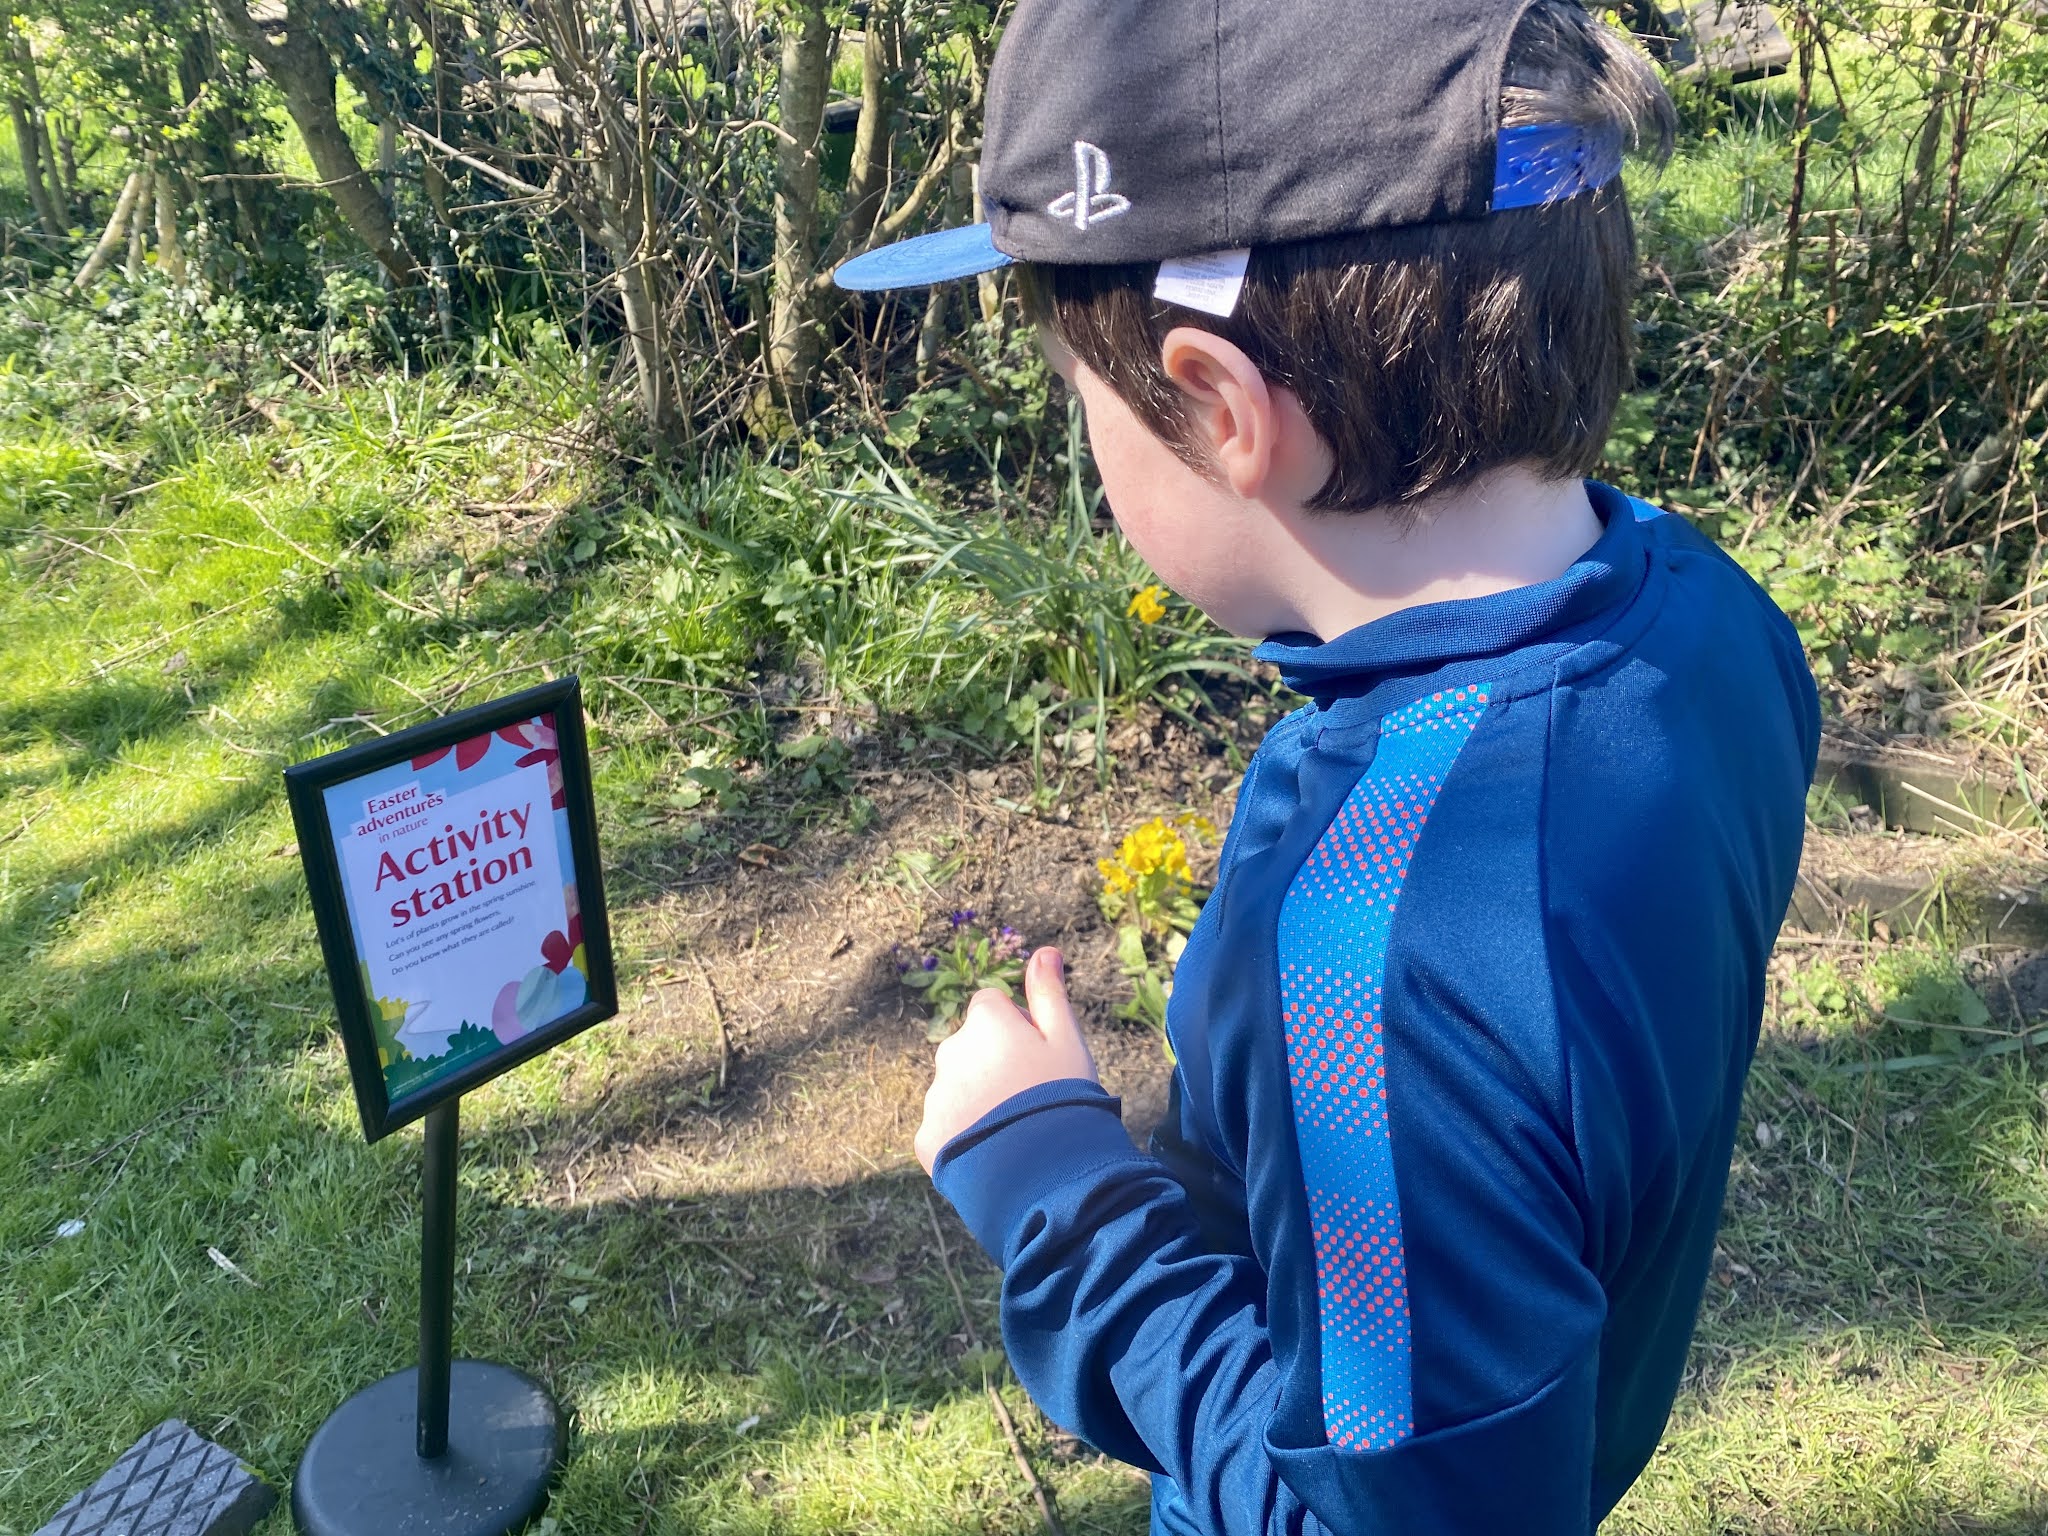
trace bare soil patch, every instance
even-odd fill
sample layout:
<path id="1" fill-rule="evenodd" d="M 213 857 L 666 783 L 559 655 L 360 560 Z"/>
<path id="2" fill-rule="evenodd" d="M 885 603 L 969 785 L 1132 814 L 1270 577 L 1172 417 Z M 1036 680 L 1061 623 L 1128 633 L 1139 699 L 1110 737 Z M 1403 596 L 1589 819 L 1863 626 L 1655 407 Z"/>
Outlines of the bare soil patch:
<path id="1" fill-rule="evenodd" d="M 1032 790 L 1029 768 L 864 775 L 878 818 L 864 833 L 819 829 L 772 853 L 761 846 L 737 863 L 618 915 L 622 953 L 650 957 L 644 973 L 627 984 L 616 1029 L 628 1036 L 619 1075 L 585 1090 L 590 1108 L 541 1157 L 557 1172 L 563 1201 L 664 1199 L 810 1186 L 821 1190 L 908 1166 L 932 1052 L 920 999 L 897 979 L 896 947 L 915 954 L 939 942 L 955 910 L 1015 928 L 1031 945 L 1058 945 L 1106 1087 L 1123 1098 L 1126 1125 L 1141 1144 L 1165 1112 L 1169 1070 L 1159 1036 L 1115 1015 L 1129 991 L 1113 956 L 1113 934 L 1096 907 L 1097 861 L 1144 818 L 1191 809 L 1224 823 L 1237 776 L 1199 748 L 1178 761 L 1159 756 L 1110 787 L 1077 794 L 1045 816 L 1016 811 Z M 920 875 L 899 855 L 937 854 L 937 869 Z"/>
<path id="2" fill-rule="evenodd" d="M 895 952 L 930 949 L 947 931 L 947 914 L 965 909 L 1065 952 L 1073 997 L 1090 1034 L 1106 1086 L 1123 1098 L 1126 1126 L 1141 1145 L 1165 1112 L 1169 1069 L 1158 1036 L 1115 1015 L 1129 991 L 1113 957 L 1113 934 L 1095 906 L 1096 862 L 1143 818 L 1192 809 L 1226 825 L 1237 775 L 1196 739 L 1147 727 L 1120 737 L 1116 781 L 1076 792 L 1044 816 L 1021 811 L 1033 787 L 1030 768 L 865 771 L 859 784 L 878 812 L 866 832 L 820 827 L 669 888 L 620 914 L 622 952 L 647 958 L 613 1027 L 628 1037 L 615 1074 L 580 1095 L 589 1107 L 540 1153 L 562 1202 L 670 1200 L 808 1188 L 821 1192 L 908 1168 L 932 1051 L 919 998 L 897 980 Z M 1864 827 L 1811 833 L 1787 943 L 1809 945 L 1818 933 L 1888 942 L 1945 915 L 1982 927 L 1975 953 L 1999 1010 L 2025 1019 L 2048 1011 L 2048 859 L 2010 834 L 1974 840 Z M 909 854 L 930 855 L 928 875 L 910 868 Z"/>

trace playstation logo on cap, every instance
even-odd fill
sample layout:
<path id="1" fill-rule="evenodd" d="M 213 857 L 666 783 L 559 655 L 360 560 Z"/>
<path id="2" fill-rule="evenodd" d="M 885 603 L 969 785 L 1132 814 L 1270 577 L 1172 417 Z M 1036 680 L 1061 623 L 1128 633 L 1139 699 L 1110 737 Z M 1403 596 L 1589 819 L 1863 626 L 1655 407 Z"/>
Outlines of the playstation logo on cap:
<path id="1" fill-rule="evenodd" d="M 1055 218 L 1072 220 L 1076 229 L 1085 233 L 1094 225 L 1120 216 L 1131 209 L 1130 199 L 1111 192 L 1112 170 L 1108 154 L 1094 144 L 1078 140 L 1073 145 L 1075 172 L 1075 190 L 1060 197 L 1047 206 L 1047 212 Z"/>

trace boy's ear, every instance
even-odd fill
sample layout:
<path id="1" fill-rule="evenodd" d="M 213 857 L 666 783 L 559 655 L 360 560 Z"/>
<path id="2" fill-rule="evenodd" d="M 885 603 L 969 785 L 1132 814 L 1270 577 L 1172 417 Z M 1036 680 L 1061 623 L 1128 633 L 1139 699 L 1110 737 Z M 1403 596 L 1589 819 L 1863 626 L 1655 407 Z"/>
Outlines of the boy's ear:
<path id="1" fill-rule="evenodd" d="M 1327 451 L 1290 392 L 1271 386 L 1246 353 L 1228 339 L 1195 327 L 1176 327 L 1162 340 L 1161 369 L 1186 397 L 1195 440 L 1236 495 L 1248 498 L 1307 499 L 1328 479 Z"/>
<path id="2" fill-rule="evenodd" d="M 1255 497 L 1269 476 L 1274 445 L 1272 388 L 1244 351 L 1223 337 L 1195 327 L 1176 327 L 1162 340 L 1162 371 L 1185 395 L 1195 439 L 1228 485 L 1240 496 Z"/>

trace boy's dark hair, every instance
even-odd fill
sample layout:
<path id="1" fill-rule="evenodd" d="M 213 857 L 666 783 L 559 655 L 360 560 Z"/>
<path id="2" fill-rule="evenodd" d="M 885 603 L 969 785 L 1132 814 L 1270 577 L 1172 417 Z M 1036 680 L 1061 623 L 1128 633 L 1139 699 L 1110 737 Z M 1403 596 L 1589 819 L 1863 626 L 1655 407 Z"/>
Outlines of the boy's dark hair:
<path id="1" fill-rule="evenodd" d="M 1024 308 L 1131 406 L 1148 427 L 1197 468 L 1184 395 L 1161 369 L 1161 342 L 1173 327 L 1197 325 L 1240 346 L 1270 381 L 1292 391 L 1336 459 L 1333 474 L 1310 505 L 1331 511 L 1402 509 L 1512 463 L 1529 463 L 1560 478 L 1586 475 L 1600 460 L 1616 403 L 1630 379 L 1637 246 L 1620 178 L 1599 189 L 1542 207 L 1495 212 L 1488 216 L 1255 249 L 1237 312 L 1224 320 L 1152 298 L 1157 266 L 1020 265 Z M 1580 124 L 1668 155 L 1676 116 L 1652 65 L 1623 38 L 1566 0 L 1535 0 L 1511 38 L 1499 126 Z"/>

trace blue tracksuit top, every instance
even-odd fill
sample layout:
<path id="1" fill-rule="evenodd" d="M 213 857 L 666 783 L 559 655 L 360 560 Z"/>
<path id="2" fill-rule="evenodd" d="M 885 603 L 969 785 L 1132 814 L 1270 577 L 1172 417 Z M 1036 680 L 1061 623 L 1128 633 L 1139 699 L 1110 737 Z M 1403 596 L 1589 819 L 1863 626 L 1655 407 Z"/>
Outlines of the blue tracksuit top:
<path id="1" fill-rule="evenodd" d="M 1147 1154 L 1132 1148 L 1114 1100 L 1091 1082 L 1053 1082 L 1014 1097 L 946 1147 L 934 1172 L 939 1188 L 1001 1268 L 1003 1334 L 1019 1378 L 1050 1417 L 1103 1451 L 1153 1473 L 1153 1530 L 1177 1536 L 1333 1531 L 1350 1536 L 1588 1536 L 1649 1461 L 1673 1402 L 1707 1272 L 1772 948 L 1795 879 L 1819 732 L 1816 693 L 1794 630 L 1739 568 L 1681 520 L 1594 484 L 1604 535 L 1563 577 L 1532 588 L 1403 611 L 1327 642 L 1283 636 L 1261 650 L 1312 703 L 1273 729 L 1245 776 L 1211 896 L 1178 968 L 1168 1021 L 1177 1058 L 1169 1114 Z"/>

